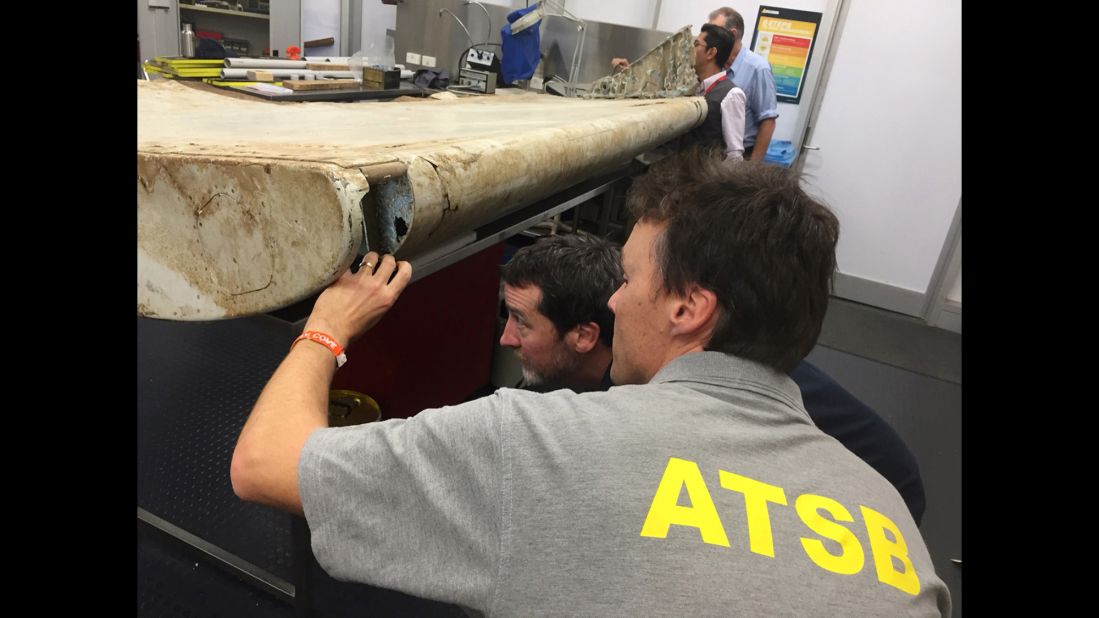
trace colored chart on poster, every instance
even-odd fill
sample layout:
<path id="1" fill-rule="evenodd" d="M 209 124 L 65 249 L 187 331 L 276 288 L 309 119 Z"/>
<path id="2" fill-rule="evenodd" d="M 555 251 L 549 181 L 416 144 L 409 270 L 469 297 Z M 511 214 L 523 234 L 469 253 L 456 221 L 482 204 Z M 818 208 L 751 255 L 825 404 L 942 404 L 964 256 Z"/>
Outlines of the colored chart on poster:
<path id="1" fill-rule="evenodd" d="M 822 15 L 818 13 L 774 7 L 760 6 L 751 46 L 752 51 L 760 55 L 770 64 L 774 78 L 778 102 L 799 103 Z"/>

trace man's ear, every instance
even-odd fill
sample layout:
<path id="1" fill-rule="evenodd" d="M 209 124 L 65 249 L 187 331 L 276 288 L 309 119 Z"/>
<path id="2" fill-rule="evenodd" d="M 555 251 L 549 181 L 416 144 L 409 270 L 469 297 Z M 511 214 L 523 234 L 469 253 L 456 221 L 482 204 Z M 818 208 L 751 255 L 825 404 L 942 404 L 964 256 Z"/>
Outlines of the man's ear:
<path id="1" fill-rule="evenodd" d="M 589 322 L 579 324 L 569 331 L 566 336 L 566 341 L 571 349 L 581 354 L 590 352 L 599 342 L 600 332 L 600 328 L 598 324 L 589 321 Z"/>
<path id="2" fill-rule="evenodd" d="M 672 308 L 671 325 L 671 334 L 682 336 L 692 336 L 697 334 L 706 333 L 707 338 L 716 324 L 719 311 L 718 301 L 714 292 L 696 284 L 692 284 L 685 295 L 678 298 Z"/>

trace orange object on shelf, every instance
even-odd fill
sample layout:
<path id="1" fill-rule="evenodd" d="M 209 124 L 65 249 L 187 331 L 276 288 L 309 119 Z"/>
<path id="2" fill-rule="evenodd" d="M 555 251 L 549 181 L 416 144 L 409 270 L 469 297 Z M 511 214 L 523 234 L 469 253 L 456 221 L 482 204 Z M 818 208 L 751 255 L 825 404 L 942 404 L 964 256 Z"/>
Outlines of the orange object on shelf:
<path id="1" fill-rule="evenodd" d="M 301 56 L 301 49 L 297 46 L 292 46 L 286 47 L 286 54 L 290 60 L 300 60 Z"/>

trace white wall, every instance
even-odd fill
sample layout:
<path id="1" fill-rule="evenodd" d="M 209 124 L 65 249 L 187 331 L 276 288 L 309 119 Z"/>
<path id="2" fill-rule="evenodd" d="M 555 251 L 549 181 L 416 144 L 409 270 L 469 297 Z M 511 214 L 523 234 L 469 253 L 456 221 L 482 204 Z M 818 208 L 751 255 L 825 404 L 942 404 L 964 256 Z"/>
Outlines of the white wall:
<path id="1" fill-rule="evenodd" d="M 836 44 L 835 58 L 810 142 L 821 150 L 804 152 L 803 167 L 812 190 L 834 209 L 842 224 L 837 256 L 841 274 L 883 285 L 914 296 L 936 292 L 928 289 L 961 197 L 961 8 L 957 0 L 848 0 L 848 13 Z"/>
<path id="2" fill-rule="evenodd" d="M 341 4 L 340 0 L 302 0 L 303 4 L 302 31 L 302 42 L 306 41 L 331 37 L 335 38 L 335 42 L 332 46 L 314 47 L 302 50 L 303 55 L 321 57 L 339 55 L 340 37 L 340 17 Z"/>
<path id="3" fill-rule="evenodd" d="M 962 302 L 962 277 L 961 270 L 959 270 L 956 278 L 947 295 L 947 300 L 961 304 Z M 960 244 L 959 249 L 960 251 Z"/>
<path id="4" fill-rule="evenodd" d="M 277 52 L 280 58 L 284 58 L 286 48 L 290 46 L 300 46 L 302 40 L 301 35 L 301 0 L 278 0 L 270 4 L 270 36 L 272 53 Z"/>
<path id="5" fill-rule="evenodd" d="M 301 41 L 332 37 L 336 40 L 332 46 L 310 48 L 304 54 L 310 56 L 340 56 L 340 17 L 341 4 L 340 0 L 302 0 L 304 4 Z M 380 56 L 384 54 L 386 41 L 386 30 L 396 28 L 396 6 L 383 4 L 378 0 L 362 0 L 361 23 L 361 45 L 365 56 Z M 361 50 L 349 50 L 350 55 Z"/>
<path id="6" fill-rule="evenodd" d="M 367 57 L 385 53 L 386 35 L 387 29 L 396 30 L 396 5 L 383 5 L 379 0 L 364 0 L 362 14 L 362 34 L 361 38 L 363 55 Z M 360 50 L 349 50 L 350 55 Z M 403 60 L 394 59 L 399 63 Z"/>
<path id="7" fill-rule="evenodd" d="M 653 17 L 657 0 L 567 0 L 565 7 L 580 19 L 647 29 L 651 29 L 653 24 Z"/>
<path id="8" fill-rule="evenodd" d="M 652 20 L 656 5 L 656 0 L 565 0 L 565 9 L 580 19 L 648 29 L 652 27 Z M 487 4 L 491 4 L 508 7 L 515 9 L 529 6 L 525 0 L 480 0 Z"/>

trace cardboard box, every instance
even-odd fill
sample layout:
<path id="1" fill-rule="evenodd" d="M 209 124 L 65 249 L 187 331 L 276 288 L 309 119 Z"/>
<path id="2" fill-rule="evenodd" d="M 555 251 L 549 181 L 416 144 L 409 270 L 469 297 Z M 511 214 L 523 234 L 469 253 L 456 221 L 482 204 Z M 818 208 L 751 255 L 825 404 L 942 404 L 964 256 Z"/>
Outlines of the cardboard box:
<path id="1" fill-rule="evenodd" d="M 364 89 L 395 89 L 399 88 L 400 82 L 400 70 L 386 70 L 370 67 L 363 67 L 363 81 L 362 85 Z"/>

